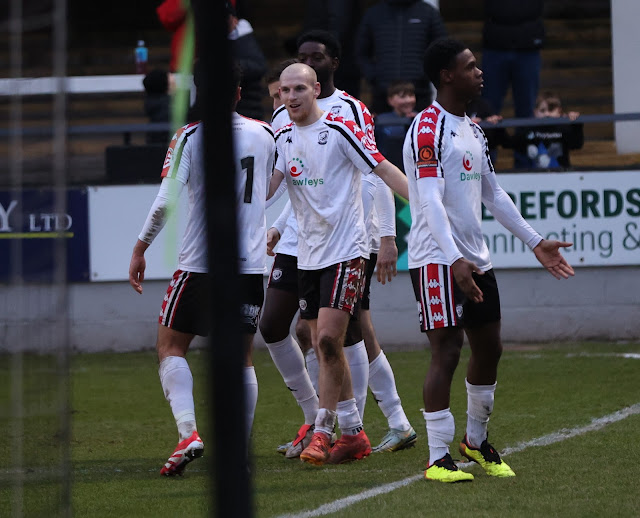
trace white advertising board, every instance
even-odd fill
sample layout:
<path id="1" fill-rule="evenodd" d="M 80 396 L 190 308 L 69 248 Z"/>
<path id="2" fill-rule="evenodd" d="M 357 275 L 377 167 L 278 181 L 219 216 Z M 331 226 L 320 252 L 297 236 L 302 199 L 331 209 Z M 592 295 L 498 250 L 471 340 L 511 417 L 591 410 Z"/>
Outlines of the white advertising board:
<path id="1" fill-rule="evenodd" d="M 606 172 L 581 172 L 498 174 L 498 182 L 511 196 L 524 218 L 545 238 L 573 242 L 573 247 L 564 249 L 563 253 L 572 266 L 640 265 L 640 171 L 610 171 Z M 522 243 L 484 211 L 483 231 L 495 268 L 539 267 L 534 255 Z"/>
<path id="2" fill-rule="evenodd" d="M 90 281 L 117 281 L 128 280 L 128 272 L 132 249 L 159 189 L 159 185 L 152 185 L 88 187 Z M 169 219 L 164 227 L 145 254 L 147 265 L 144 279 L 170 279 L 176 269 L 178 253 L 187 218 L 187 190 L 185 187 L 173 218 Z M 270 225 L 280 213 L 288 198 L 285 194 L 267 210 L 267 224 Z M 267 266 L 269 272 L 273 260 L 267 257 Z"/>

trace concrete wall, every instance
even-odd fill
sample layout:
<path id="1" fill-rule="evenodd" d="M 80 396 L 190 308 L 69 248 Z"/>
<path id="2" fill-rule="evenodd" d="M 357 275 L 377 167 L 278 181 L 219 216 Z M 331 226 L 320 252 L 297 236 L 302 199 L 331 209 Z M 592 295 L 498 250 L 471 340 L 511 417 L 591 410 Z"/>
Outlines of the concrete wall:
<path id="1" fill-rule="evenodd" d="M 126 351 L 154 348 L 157 318 L 167 282 L 162 281 L 145 282 L 144 295 L 138 295 L 124 282 L 78 284 L 70 286 L 68 304 L 69 326 L 59 319 L 67 303 L 62 295 L 47 287 L 3 287 L 0 296 L 4 317 L 0 323 L 0 351 L 31 350 L 49 350 L 67 336 L 75 351 Z M 496 272 L 500 288 L 503 317 L 503 338 L 505 342 L 539 342 L 595 339 L 610 340 L 640 340 L 640 266 L 608 268 L 580 268 L 576 270 L 576 277 L 567 281 L 557 281 L 542 269 L 500 270 Z M 384 348 L 421 348 L 427 340 L 418 330 L 416 305 L 408 273 L 402 271 L 392 283 L 383 286 L 375 282 L 372 288 L 372 315 L 379 339 Z M 199 338 L 195 346 L 205 345 L 205 341 Z M 258 348 L 263 342 L 258 338 Z"/>

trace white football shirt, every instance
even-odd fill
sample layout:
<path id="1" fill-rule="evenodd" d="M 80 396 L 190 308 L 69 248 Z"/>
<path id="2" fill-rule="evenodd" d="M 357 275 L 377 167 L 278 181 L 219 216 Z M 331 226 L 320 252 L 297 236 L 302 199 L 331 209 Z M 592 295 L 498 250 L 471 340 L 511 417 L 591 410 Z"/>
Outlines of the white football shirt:
<path id="1" fill-rule="evenodd" d="M 298 268 L 305 270 L 314 270 L 359 257 L 369 258 L 368 238 L 364 223 L 364 214 L 361 190 L 361 171 L 368 173 L 384 160 L 373 141 L 354 123 L 326 112 L 319 120 L 308 126 L 299 127 L 294 122 L 276 132 L 277 157 L 276 168 L 285 175 L 289 195 L 298 225 Z"/>
<path id="2" fill-rule="evenodd" d="M 336 89 L 330 96 L 316 100 L 322 110 L 345 119 L 355 121 L 371 141 L 375 142 L 373 117 L 364 103 L 342 90 Z M 297 256 L 297 224 L 294 211 L 291 211 L 285 228 L 278 243 L 277 248 L 278 253 Z M 374 203 L 371 210 L 365 212 L 365 218 L 366 228 L 369 235 L 369 251 L 378 252 L 380 244 L 380 226 L 377 211 Z M 366 175 L 362 175 L 362 181 L 372 183 L 363 186 L 363 193 L 372 193 L 377 200 L 381 197 L 385 197 L 384 189 L 390 190 L 379 177 L 373 178 Z M 271 124 L 274 129 L 279 129 L 291 122 L 286 109 L 282 104 L 273 114 Z M 385 228 L 393 227 L 393 232 L 384 235 L 395 235 L 395 213 L 393 213 Z"/>
<path id="3" fill-rule="evenodd" d="M 234 143 L 234 158 L 236 178 L 236 191 L 238 238 L 239 270 L 242 274 L 264 273 L 266 269 L 266 228 L 265 207 L 267 190 L 273 170 L 275 155 L 275 143 L 272 129 L 268 124 L 233 113 L 232 118 L 232 128 Z"/>
<path id="4" fill-rule="evenodd" d="M 445 111 L 439 103 L 435 102 L 416 116 L 405 138 L 403 150 L 404 165 L 408 180 L 412 223 L 408 242 L 408 268 L 416 268 L 431 263 L 451 265 L 451 261 L 436 242 L 422 208 L 418 182 L 433 182 L 426 187 L 436 189 L 436 179 L 443 179 L 445 183 L 443 202 L 451 228 L 451 233 L 456 246 L 464 258 L 475 263 L 483 272 L 491 268 L 490 256 L 481 229 L 482 176 L 494 172 L 487 150 L 487 144 L 482 130 L 466 116 L 460 117 Z"/>

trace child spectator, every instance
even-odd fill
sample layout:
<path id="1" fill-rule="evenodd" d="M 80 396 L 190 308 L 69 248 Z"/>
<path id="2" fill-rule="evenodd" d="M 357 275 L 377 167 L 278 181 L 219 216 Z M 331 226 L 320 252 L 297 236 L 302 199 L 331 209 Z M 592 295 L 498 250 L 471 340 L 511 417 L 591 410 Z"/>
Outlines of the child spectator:
<path id="1" fill-rule="evenodd" d="M 377 115 L 375 119 L 375 134 L 378 147 L 382 154 L 392 163 L 403 171 L 402 147 L 406 133 L 416 113 L 415 109 L 416 103 L 415 87 L 412 82 L 404 80 L 396 80 L 391 82 L 387 90 L 387 102 L 393 110 Z"/>
<path id="2" fill-rule="evenodd" d="M 526 167 L 542 169 L 558 169 L 570 167 L 569 150 L 582 148 L 584 143 L 583 124 L 570 124 L 547 125 L 525 128 L 521 128 L 515 132 L 514 136 L 503 143 L 503 147 L 512 147 L 518 152 L 525 155 L 527 162 Z M 538 97 L 535 105 L 534 114 L 535 118 L 559 118 L 566 117 L 573 122 L 580 116 L 579 112 L 571 111 L 565 114 L 558 96 L 552 92 L 545 92 Z"/>

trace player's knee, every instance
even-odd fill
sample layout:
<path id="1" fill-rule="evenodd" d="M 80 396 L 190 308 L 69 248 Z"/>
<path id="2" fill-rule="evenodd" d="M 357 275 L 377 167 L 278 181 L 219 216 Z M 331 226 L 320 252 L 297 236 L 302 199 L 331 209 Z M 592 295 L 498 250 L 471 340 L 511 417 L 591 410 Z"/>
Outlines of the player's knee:
<path id="1" fill-rule="evenodd" d="M 289 335 L 289 328 L 281 323 L 278 319 L 271 318 L 266 315 L 260 319 L 259 328 L 261 335 L 266 343 L 275 343 L 283 340 Z"/>
<path id="2" fill-rule="evenodd" d="M 323 357 L 325 362 L 330 363 L 338 361 L 340 357 L 340 348 L 343 346 L 339 339 L 333 336 L 326 334 L 319 334 L 318 339 L 318 348 Z"/>

